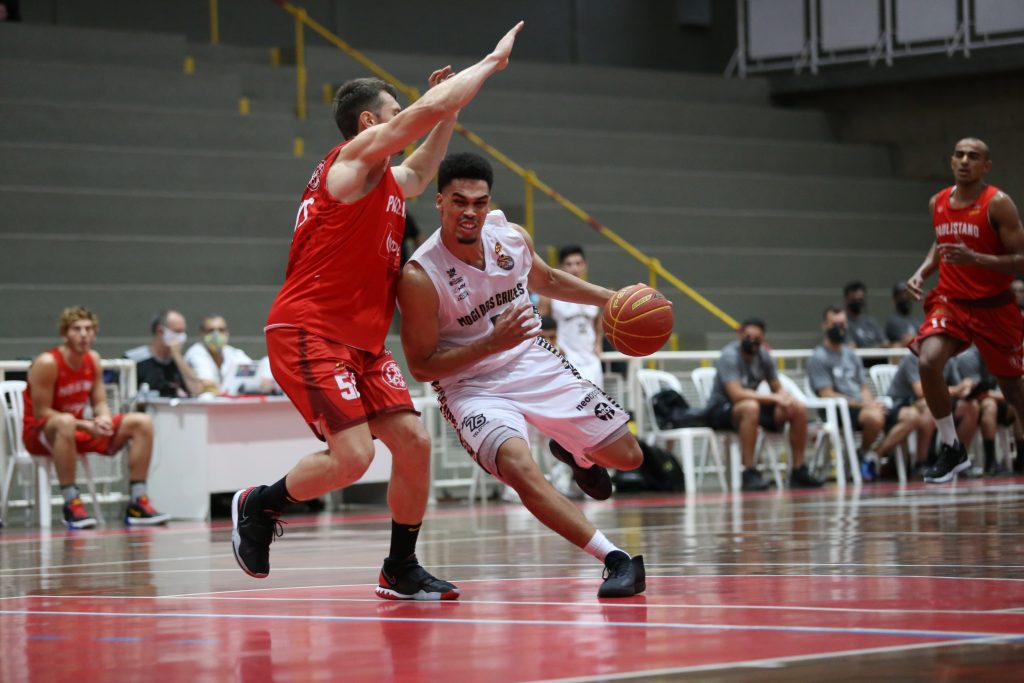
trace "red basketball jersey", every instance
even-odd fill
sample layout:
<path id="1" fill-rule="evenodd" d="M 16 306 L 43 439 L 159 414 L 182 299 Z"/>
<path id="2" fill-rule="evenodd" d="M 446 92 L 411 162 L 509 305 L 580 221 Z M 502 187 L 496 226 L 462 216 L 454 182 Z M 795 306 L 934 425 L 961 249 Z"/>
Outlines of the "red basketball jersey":
<path id="1" fill-rule="evenodd" d="M 53 392 L 52 409 L 73 414 L 76 419 L 82 419 L 84 409 L 90 401 L 96 373 L 92 355 L 87 353 L 80 368 L 75 369 L 68 365 L 59 348 L 54 348 L 48 352 L 55 358 L 58 370 Z M 26 428 L 38 423 L 34 416 L 31 397 L 31 383 L 24 391 L 25 414 L 23 422 Z"/>
<path id="2" fill-rule="evenodd" d="M 1007 253 L 996 228 L 989 221 L 989 205 L 992 198 L 1000 190 L 990 184 L 972 205 L 957 210 L 950 206 L 950 197 L 953 187 L 944 189 L 937 195 L 933 212 L 933 222 L 937 244 L 961 242 L 977 253 L 999 255 Z M 954 299 L 982 299 L 1006 293 L 1014 276 L 973 265 L 954 265 L 940 261 L 938 292 Z"/>
<path id="3" fill-rule="evenodd" d="M 394 312 L 396 287 L 400 266 L 400 246 L 403 238 L 405 218 L 404 195 L 389 167 L 380 181 L 367 195 L 352 203 L 338 202 L 326 188 L 326 176 L 345 142 L 331 150 L 316 168 L 305 190 L 297 215 L 285 281 L 269 313 L 267 327 L 289 326 L 300 328 L 324 338 L 373 353 L 381 352 Z"/>

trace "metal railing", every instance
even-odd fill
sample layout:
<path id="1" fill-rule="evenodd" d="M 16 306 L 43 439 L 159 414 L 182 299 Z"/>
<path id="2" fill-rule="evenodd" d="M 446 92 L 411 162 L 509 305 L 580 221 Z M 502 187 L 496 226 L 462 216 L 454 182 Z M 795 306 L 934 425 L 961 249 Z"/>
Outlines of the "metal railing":
<path id="1" fill-rule="evenodd" d="M 972 49 L 1024 45 L 1024 9 L 1018 6 L 973 0 L 937 0 L 929 6 L 927 16 L 921 13 L 919 1 L 883 0 L 872 3 L 826 3 L 821 0 L 794 0 L 781 4 L 760 0 L 736 0 L 737 24 L 737 48 L 725 71 L 726 77 L 735 73 L 742 78 L 748 74 L 791 69 L 798 73 L 804 69 L 815 75 L 822 66 L 855 63 L 875 64 L 880 61 L 891 67 L 895 58 L 942 54 L 951 57 L 958 53 L 969 59 Z"/>
<path id="2" fill-rule="evenodd" d="M 457 122 L 454 130 L 524 180 L 524 228 L 533 236 L 535 231 L 534 190 L 541 192 L 648 268 L 650 286 L 655 287 L 660 278 L 677 289 L 731 329 L 736 329 L 740 323 L 665 268 L 658 259 L 646 255 L 614 231 L 542 181 L 534 171 L 525 168 L 461 124 Z M 301 120 L 307 116 L 306 93 L 308 77 L 304 53 L 305 48 L 304 31 L 307 28 L 363 66 L 376 76 L 391 84 L 412 102 L 419 98 L 421 93 L 378 65 L 318 22 L 310 18 L 305 9 L 284 0 L 272 0 L 293 17 L 295 24 L 296 114 Z"/>

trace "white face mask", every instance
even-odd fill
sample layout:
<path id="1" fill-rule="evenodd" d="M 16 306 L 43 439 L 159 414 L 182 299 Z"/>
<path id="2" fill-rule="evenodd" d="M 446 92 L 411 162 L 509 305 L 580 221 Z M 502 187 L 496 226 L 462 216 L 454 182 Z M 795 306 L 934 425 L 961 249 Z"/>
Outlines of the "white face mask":
<path id="1" fill-rule="evenodd" d="M 164 343 L 168 345 L 181 344 L 183 345 L 187 339 L 187 332 L 182 332 L 178 333 L 165 328 L 162 336 Z"/>

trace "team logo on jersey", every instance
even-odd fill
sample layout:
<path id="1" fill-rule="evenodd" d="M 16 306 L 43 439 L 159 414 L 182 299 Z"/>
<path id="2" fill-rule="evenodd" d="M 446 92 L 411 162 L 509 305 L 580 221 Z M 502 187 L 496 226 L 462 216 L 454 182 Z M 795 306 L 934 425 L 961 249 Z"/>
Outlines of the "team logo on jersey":
<path id="1" fill-rule="evenodd" d="M 502 253 L 503 245 L 499 242 L 495 242 L 496 264 L 501 268 L 507 271 L 513 270 L 515 264 L 514 259 L 506 254 Z"/>
<path id="2" fill-rule="evenodd" d="M 458 275 L 455 268 L 450 268 L 445 271 L 449 279 L 448 283 L 457 301 L 461 301 L 465 299 L 469 296 L 463 276 Z"/>
<path id="3" fill-rule="evenodd" d="M 379 255 L 387 260 L 392 267 L 396 269 L 400 266 L 401 244 L 395 237 L 394 225 L 389 222 L 386 228 L 385 234 L 380 247 Z"/>
<path id="4" fill-rule="evenodd" d="M 382 369 L 382 375 L 385 382 L 394 388 L 402 390 L 407 388 L 407 384 L 399 366 L 394 360 L 386 362 Z"/>
<path id="5" fill-rule="evenodd" d="M 321 186 L 321 175 L 324 169 L 325 163 L 322 159 L 314 171 L 306 187 L 311 191 L 315 191 Z"/>
<path id="6" fill-rule="evenodd" d="M 595 405 L 594 411 L 595 416 L 604 421 L 612 420 L 617 412 L 614 409 L 606 403 L 602 402 Z"/>
<path id="7" fill-rule="evenodd" d="M 471 432 L 474 437 L 478 435 L 479 431 L 486 425 L 487 421 L 486 417 L 481 414 L 467 416 L 462 423 L 462 428 Z"/>

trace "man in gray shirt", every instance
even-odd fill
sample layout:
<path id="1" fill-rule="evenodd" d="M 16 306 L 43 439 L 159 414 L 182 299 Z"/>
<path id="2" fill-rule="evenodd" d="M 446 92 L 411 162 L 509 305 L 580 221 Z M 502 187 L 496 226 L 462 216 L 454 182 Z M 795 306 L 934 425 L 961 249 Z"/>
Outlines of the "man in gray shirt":
<path id="1" fill-rule="evenodd" d="M 771 354 L 764 348 L 765 322 L 756 318 L 748 318 L 738 328 L 739 339 L 725 346 L 716 364 L 716 376 L 706 411 L 709 424 L 713 429 L 738 431 L 744 470 L 742 474 L 742 491 L 766 490 L 770 486 L 753 465 L 759 426 L 767 431 L 780 432 L 788 422 L 791 459 L 790 486 L 803 488 L 818 487 L 823 483 L 810 475 L 804 462 L 807 434 L 807 415 L 805 406 L 782 389 Z M 758 386 L 763 382 L 767 383 L 772 393 L 759 393 Z"/>
<path id="2" fill-rule="evenodd" d="M 826 398 L 843 398 L 847 401 L 853 426 L 862 432 L 861 472 L 865 481 L 874 481 L 877 477 L 877 465 L 880 456 L 888 453 L 919 426 L 915 411 L 893 411 L 890 415 L 884 405 L 878 402 L 866 381 L 864 367 L 860 359 L 846 343 L 848 333 L 847 312 L 833 305 L 825 310 L 822 326 L 824 334 L 823 342 L 813 350 L 807 369 L 810 386 L 819 397 Z M 883 432 L 885 436 L 876 450 L 871 447 Z"/>
<path id="3" fill-rule="evenodd" d="M 973 383 L 970 395 L 978 400 L 980 413 L 979 422 L 982 438 L 984 457 L 984 469 L 987 474 L 999 474 L 999 468 L 995 455 L 995 438 L 999 426 L 1013 427 L 1017 454 L 1014 469 L 1018 472 L 1024 471 L 1024 431 L 1013 407 L 1008 404 L 998 387 L 995 378 L 988 370 L 976 345 L 971 345 L 968 349 L 954 357 L 954 364 L 963 381 Z M 971 442 L 961 439 L 961 443 L 968 444 Z"/>
<path id="4" fill-rule="evenodd" d="M 890 414 L 904 410 L 914 410 L 918 421 L 917 438 L 917 451 L 915 455 L 915 471 L 923 470 L 936 429 L 932 416 L 923 397 L 923 391 L 920 378 L 919 360 L 916 355 L 908 354 L 901 361 L 887 393 L 893 404 L 890 410 Z M 979 406 L 977 401 L 968 397 L 976 383 L 970 380 L 962 380 L 955 363 L 947 363 L 944 373 L 954 407 L 954 415 L 957 426 L 958 437 L 964 445 L 971 443 L 978 428 L 979 418 Z"/>
<path id="5" fill-rule="evenodd" d="M 877 320 L 865 312 L 867 304 L 866 299 L 866 287 L 863 282 L 854 281 L 847 284 L 844 288 L 844 298 L 848 321 L 849 339 L 856 348 L 872 348 L 886 346 L 886 338 L 881 326 Z"/>
<path id="6" fill-rule="evenodd" d="M 889 342 L 898 346 L 905 346 L 915 337 L 924 317 L 919 313 L 913 313 L 913 300 L 906 288 L 906 281 L 899 281 L 893 287 L 893 297 L 894 311 L 887 319 L 885 325 L 885 334 Z"/>

